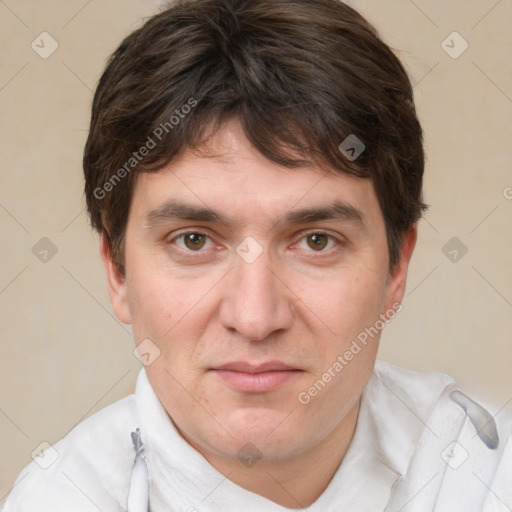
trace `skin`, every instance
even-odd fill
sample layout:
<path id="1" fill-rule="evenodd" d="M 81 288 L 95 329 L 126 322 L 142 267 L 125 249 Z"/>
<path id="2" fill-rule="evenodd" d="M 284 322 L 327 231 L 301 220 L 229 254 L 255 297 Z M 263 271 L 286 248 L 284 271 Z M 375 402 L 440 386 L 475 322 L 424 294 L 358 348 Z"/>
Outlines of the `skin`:
<path id="1" fill-rule="evenodd" d="M 158 172 L 141 175 L 136 183 L 127 225 L 125 243 L 126 275 L 119 275 L 104 237 L 101 246 L 113 309 L 121 322 L 132 324 L 136 344 L 148 338 L 160 349 L 160 356 L 145 369 L 152 386 L 182 436 L 218 470 L 237 484 L 289 508 L 308 507 L 322 494 L 337 469 L 351 441 L 357 421 L 361 394 L 373 371 L 380 334 L 374 338 L 305 406 L 296 398 L 323 375 L 364 329 L 374 325 L 381 315 L 401 301 L 405 289 L 407 268 L 416 240 L 416 225 L 405 235 L 400 262 L 390 275 L 384 219 L 371 181 L 311 167 L 287 169 L 267 160 L 249 144 L 236 119 L 224 125 L 201 154 L 187 153 Z M 237 360 L 255 364 L 278 360 L 296 369 L 284 383 L 269 391 L 242 391 L 221 378 L 215 368 Z M 325 206 L 337 200 L 359 212 L 361 219 L 342 218 L 284 223 L 284 216 L 292 210 Z M 207 207 L 225 216 L 229 224 L 148 215 L 169 201 L 181 201 L 195 207 Z M 247 237 L 253 237 L 264 252 L 250 264 L 235 251 Z M 244 465 L 236 455 L 247 442 L 255 446 L 262 457 L 252 468 Z M 191 245 L 181 233 L 198 231 L 208 237 L 195 236 Z"/>

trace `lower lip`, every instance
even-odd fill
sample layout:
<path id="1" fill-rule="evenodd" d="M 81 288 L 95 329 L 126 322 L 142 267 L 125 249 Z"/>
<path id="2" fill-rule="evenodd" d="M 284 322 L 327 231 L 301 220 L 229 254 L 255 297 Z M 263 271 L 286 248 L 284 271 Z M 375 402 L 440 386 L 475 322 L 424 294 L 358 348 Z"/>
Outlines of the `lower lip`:
<path id="1" fill-rule="evenodd" d="M 236 389 L 243 392 L 256 393 L 268 392 L 276 389 L 283 385 L 300 373 L 300 370 L 273 371 L 269 371 L 257 373 L 248 373 L 229 370 L 214 370 L 218 377 Z"/>

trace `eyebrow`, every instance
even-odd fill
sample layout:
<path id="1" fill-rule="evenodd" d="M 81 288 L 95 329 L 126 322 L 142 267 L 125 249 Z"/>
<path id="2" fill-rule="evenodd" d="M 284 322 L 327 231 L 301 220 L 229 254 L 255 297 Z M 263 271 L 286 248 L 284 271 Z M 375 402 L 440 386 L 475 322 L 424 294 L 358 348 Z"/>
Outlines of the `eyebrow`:
<path id="1" fill-rule="evenodd" d="M 174 220 L 186 220 L 213 223 L 217 223 L 227 227 L 233 228 L 228 218 L 221 214 L 207 207 L 200 207 L 179 201 L 171 201 L 166 202 L 159 207 L 148 212 L 145 216 L 145 226 L 149 229 L 163 222 Z M 274 224 L 289 224 L 312 223 L 317 221 L 334 220 L 341 220 L 359 225 L 362 227 L 366 227 L 365 216 L 361 211 L 353 206 L 343 201 L 336 201 L 328 205 L 320 207 L 315 207 L 303 208 L 291 211 L 287 213 Z"/>

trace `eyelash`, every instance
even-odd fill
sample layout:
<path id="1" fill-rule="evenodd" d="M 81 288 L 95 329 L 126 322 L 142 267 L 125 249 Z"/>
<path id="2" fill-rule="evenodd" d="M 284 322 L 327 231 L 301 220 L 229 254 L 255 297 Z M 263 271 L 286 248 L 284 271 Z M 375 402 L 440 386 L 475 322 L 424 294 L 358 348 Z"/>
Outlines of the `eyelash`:
<path id="1" fill-rule="evenodd" d="M 333 251 L 336 252 L 347 244 L 344 240 L 340 239 L 329 233 L 322 231 L 317 231 L 313 230 L 303 234 L 299 240 L 293 244 L 294 247 L 311 235 L 322 235 L 328 237 L 329 241 L 327 242 L 334 241 L 337 245 L 337 247 L 320 251 L 306 250 L 306 252 L 318 254 L 317 258 L 319 258 L 331 256 Z M 200 235 L 205 237 L 212 243 L 212 239 L 208 233 L 198 230 L 187 230 L 189 231 L 182 232 L 175 236 L 166 243 L 168 245 L 175 244 L 176 240 L 182 239 L 186 236 L 192 234 Z M 206 252 L 206 250 L 201 249 L 197 251 L 193 251 L 189 249 L 178 247 L 180 251 L 184 253 L 189 257 L 200 257 L 202 253 Z M 195 252 L 198 256 L 192 256 Z"/>

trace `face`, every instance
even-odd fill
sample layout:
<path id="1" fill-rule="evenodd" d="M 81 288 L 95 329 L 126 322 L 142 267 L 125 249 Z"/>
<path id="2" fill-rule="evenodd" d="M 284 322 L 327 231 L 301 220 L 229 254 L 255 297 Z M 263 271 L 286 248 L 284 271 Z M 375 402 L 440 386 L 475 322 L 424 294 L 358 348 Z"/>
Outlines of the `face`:
<path id="1" fill-rule="evenodd" d="M 132 324 L 136 345 L 149 338 L 161 353 L 146 369 L 148 378 L 170 417 L 185 438 L 202 453 L 234 459 L 247 442 L 255 444 L 266 460 L 287 460 L 307 452 L 338 431 L 354 409 L 373 369 L 382 325 L 401 299 L 405 284 L 406 267 L 416 237 L 413 229 L 406 239 L 402 258 L 392 276 L 388 271 L 388 251 L 383 217 L 371 181 L 342 174 L 331 175 L 317 168 L 286 169 L 265 159 L 250 144 L 235 121 L 226 124 L 209 145 L 209 157 L 189 152 L 160 171 L 141 175 L 136 183 L 125 238 L 126 278 L 119 277 L 104 241 L 103 248 L 111 298 L 116 314 L 123 322 Z M 361 333 L 370 328 L 379 331 L 363 343 Z"/>

